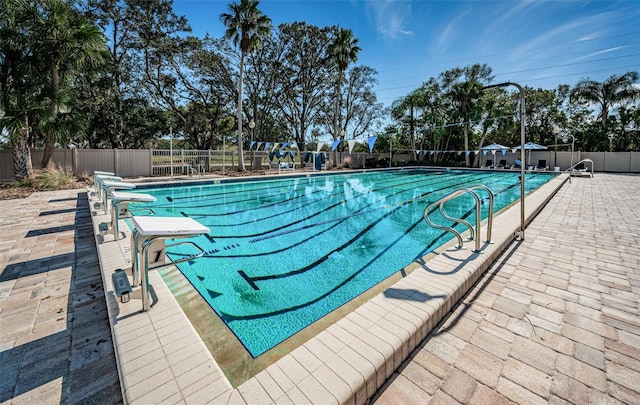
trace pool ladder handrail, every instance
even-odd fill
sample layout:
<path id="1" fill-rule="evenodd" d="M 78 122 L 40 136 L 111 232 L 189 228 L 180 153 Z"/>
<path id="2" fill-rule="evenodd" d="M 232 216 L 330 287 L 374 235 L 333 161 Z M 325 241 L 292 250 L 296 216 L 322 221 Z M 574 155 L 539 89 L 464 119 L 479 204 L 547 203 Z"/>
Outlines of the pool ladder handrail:
<path id="1" fill-rule="evenodd" d="M 594 163 L 592 159 L 585 158 L 574 164 L 569 168 L 565 170 L 571 173 L 569 174 L 573 174 L 575 172 L 585 172 L 589 173 L 589 174 L 591 178 L 593 177 L 594 169 Z M 588 167 L 584 170 L 579 170 L 574 168 L 579 165 L 587 162 L 591 164 L 590 167 L 591 169 L 590 174 L 588 168 Z"/>
<path id="2" fill-rule="evenodd" d="M 464 225 L 469 229 L 470 233 L 469 240 L 475 240 L 475 248 L 474 252 L 480 252 L 480 242 L 481 206 L 482 202 L 479 196 L 474 190 L 479 189 L 485 190 L 489 196 L 489 209 L 487 227 L 487 238 L 486 243 L 491 243 L 493 215 L 494 199 L 494 194 L 489 188 L 483 185 L 478 185 L 470 187 L 458 189 L 429 205 L 424 211 L 424 217 L 426 222 L 431 226 L 435 228 L 451 232 L 458 238 L 458 249 L 464 249 L 464 247 L 461 234 L 452 227 L 445 226 L 436 224 L 429 219 L 429 215 L 435 207 L 439 205 L 439 210 L 444 219 Z M 445 213 L 444 208 L 444 204 L 464 194 L 471 194 L 474 198 L 476 202 L 476 227 L 475 231 L 470 223 L 461 218 L 454 218 Z"/>

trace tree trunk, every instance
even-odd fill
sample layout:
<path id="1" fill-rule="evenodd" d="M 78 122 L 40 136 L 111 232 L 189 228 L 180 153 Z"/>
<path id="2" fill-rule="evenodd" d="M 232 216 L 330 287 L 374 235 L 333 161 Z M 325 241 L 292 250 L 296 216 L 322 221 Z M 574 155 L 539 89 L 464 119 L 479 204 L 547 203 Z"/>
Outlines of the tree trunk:
<path id="1" fill-rule="evenodd" d="M 417 160 L 416 153 L 416 131 L 414 115 L 414 108 L 412 104 L 411 108 L 411 112 L 410 133 L 410 143 L 412 160 L 415 161 Z"/>
<path id="2" fill-rule="evenodd" d="M 51 118 L 52 123 L 55 123 L 57 117 L 59 106 L 58 107 L 59 84 L 59 69 L 58 65 L 54 63 L 54 65 L 51 70 L 52 87 L 51 98 Z M 47 169 L 52 164 L 51 159 L 53 151 L 54 141 L 54 130 L 50 125 L 47 129 L 46 134 L 45 146 L 42 161 L 42 168 Z"/>
<path id="3" fill-rule="evenodd" d="M 12 163 L 15 180 L 21 180 L 25 178 L 31 178 L 33 174 L 30 151 L 28 143 L 28 128 L 24 127 L 20 131 L 19 135 L 11 139 L 12 155 Z"/>
<path id="4" fill-rule="evenodd" d="M 336 88 L 336 103 L 334 113 L 334 130 L 333 137 L 334 141 L 339 139 L 340 133 L 340 127 L 339 118 L 341 106 L 341 91 L 342 71 L 339 74 L 338 82 Z M 333 167 L 337 167 L 337 160 L 338 154 L 337 150 L 332 151 L 332 155 Z"/>
<path id="5" fill-rule="evenodd" d="M 486 126 L 483 130 L 481 137 L 478 143 L 478 149 L 480 150 L 480 154 L 475 155 L 472 167 L 480 167 L 480 161 L 482 154 L 482 147 L 484 143 L 487 134 L 487 130 Z M 494 160 L 495 160 L 495 154 L 491 155 L 494 156 Z M 494 161 L 493 163 L 495 166 L 496 162 Z"/>
<path id="6" fill-rule="evenodd" d="M 467 123 L 465 124 L 464 125 L 464 139 L 465 159 L 465 163 L 466 167 L 470 167 L 470 160 L 469 155 L 465 152 L 469 150 L 469 124 Z"/>
<path id="7" fill-rule="evenodd" d="M 237 117 L 238 125 L 237 144 L 238 142 L 238 171 L 242 172 L 246 171 L 244 163 L 243 148 L 242 123 L 242 96 L 243 82 L 244 60 L 245 53 L 242 50 L 241 54 L 238 89 Z"/>

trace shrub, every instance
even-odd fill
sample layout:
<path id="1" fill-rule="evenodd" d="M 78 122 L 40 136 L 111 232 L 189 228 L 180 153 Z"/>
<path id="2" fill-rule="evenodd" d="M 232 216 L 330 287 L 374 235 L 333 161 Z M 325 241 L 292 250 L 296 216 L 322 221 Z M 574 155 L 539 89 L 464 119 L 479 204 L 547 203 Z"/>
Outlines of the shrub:
<path id="1" fill-rule="evenodd" d="M 32 186 L 41 189 L 55 189 L 64 188 L 75 183 L 75 179 L 72 172 L 65 168 L 52 167 L 54 168 L 44 170 L 34 178 Z"/>

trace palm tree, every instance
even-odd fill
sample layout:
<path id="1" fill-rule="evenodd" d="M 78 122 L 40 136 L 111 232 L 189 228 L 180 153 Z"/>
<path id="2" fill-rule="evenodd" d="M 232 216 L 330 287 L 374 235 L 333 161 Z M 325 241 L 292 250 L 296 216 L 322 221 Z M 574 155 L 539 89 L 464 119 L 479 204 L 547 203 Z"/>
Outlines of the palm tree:
<path id="1" fill-rule="evenodd" d="M 394 120 L 404 123 L 408 126 L 410 137 L 410 144 L 412 156 L 412 160 L 417 160 L 416 151 L 416 141 L 415 136 L 417 128 L 419 124 L 416 115 L 419 110 L 424 110 L 425 102 L 425 96 L 424 89 L 421 87 L 413 91 L 403 98 L 396 100 L 391 107 L 391 115 Z"/>
<path id="2" fill-rule="evenodd" d="M 570 102 L 575 103 L 590 103 L 597 104 L 601 110 L 597 118 L 601 121 L 603 130 L 606 132 L 609 112 L 614 107 L 635 99 L 639 96 L 640 90 L 633 85 L 639 78 L 638 72 L 631 71 L 621 75 L 612 75 L 602 83 L 589 79 L 585 79 L 577 83 L 571 91 L 570 96 Z"/>
<path id="3" fill-rule="evenodd" d="M 251 52 L 262 44 L 262 39 L 271 34 L 271 19 L 258 10 L 259 0 L 240 0 L 240 3 L 232 3 L 228 5 L 229 13 L 222 13 L 219 18 L 226 28 L 224 37 L 231 40 L 235 46 L 239 47 L 241 53 L 240 58 L 238 89 L 237 114 L 237 123 L 238 133 L 237 137 L 239 161 L 238 170 L 245 171 L 243 151 L 243 136 L 242 132 L 243 122 L 243 113 L 242 109 L 244 62 L 246 54 Z"/>
<path id="4" fill-rule="evenodd" d="M 33 173 L 29 144 L 29 117 L 34 116 L 41 105 L 39 98 L 40 87 L 42 87 L 40 65 L 31 51 L 32 35 L 30 28 L 37 14 L 35 8 L 29 3 L 19 0 L 8 0 L 0 8 L 0 131 L 7 131 L 11 143 L 13 171 L 14 177 L 18 180 L 25 178 L 32 177 Z"/>
<path id="5" fill-rule="evenodd" d="M 464 136 L 464 150 L 469 151 L 469 133 L 471 125 L 471 121 L 478 113 L 477 103 L 482 91 L 482 84 L 475 80 L 467 80 L 467 81 L 455 83 L 452 87 L 450 96 L 457 109 L 456 113 L 463 124 Z M 470 166 L 469 154 L 465 154 L 465 160 L 466 166 Z"/>
<path id="6" fill-rule="evenodd" d="M 100 30 L 93 22 L 82 16 L 66 2 L 62 0 L 48 0 L 44 3 L 45 9 L 43 19 L 43 23 L 38 32 L 40 39 L 37 51 L 42 55 L 42 59 L 48 61 L 50 78 L 50 122 L 46 129 L 45 148 L 42 161 L 42 167 L 46 168 L 49 164 L 53 149 L 56 132 L 65 132 L 55 124 L 60 122 L 57 118 L 59 113 L 68 111 L 68 107 L 61 102 L 61 80 L 72 70 L 86 67 L 95 68 L 104 62 L 108 56 L 108 50 L 104 36 Z"/>
<path id="7" fill-rule="evenodd" d="M 445 72 L 440 75 L 443 87 L 448 89 L 447 95 L 452 104 L 455 109 L 455 114 L 463 125 L 464 133 L 464 150 L 469 151 L 469 134 L 472 120 L 476 118 L 480 113 L 478 103 L 483 87 L 483 82 L 490 82 L 492 78 L 491 73 L 491 68 L 485 64 L 475 64 L 462 68 L 458 68 Z M 465 155 L 465 160 L 466 166 L 470 166 L 470 162 L 469 155 Z"/>
<path id="8" fill-rule="evenodd" d="M 341 88 L 342 83 L 345 79 L 345 73 L 350 63 L 357 61 L 357 54 L 362 50 L 358 45 L 358 39 L 353 37 L 353 32 L 349 29 L 339 28 L 333 42 L 328 46 L 327 51 L 330 58 L 332 58 L 339 72 L 338 79 L 336 83 L 336 103 L 334 116 L 333 135 L 333 139 L 337 140 L 340 132 L 346 128 L 342 128 L 341 109 L 342 105 Z"/>

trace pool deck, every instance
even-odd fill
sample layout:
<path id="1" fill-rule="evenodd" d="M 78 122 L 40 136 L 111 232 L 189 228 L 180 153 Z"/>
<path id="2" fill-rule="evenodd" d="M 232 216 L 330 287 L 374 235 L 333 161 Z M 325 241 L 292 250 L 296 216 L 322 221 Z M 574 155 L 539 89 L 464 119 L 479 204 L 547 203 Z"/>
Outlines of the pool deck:
<path id="1" fill-rule="evenodd" d="M 83 190 L 36 193 L 25 199 L 0 202 L 0 403 L 119 403 L 318 403 L 375 404 L 476 403 L 640 403 L 640 176 L 597 174 L 592 179 L 580 178 L 561 184 L 549 184 L 526 199 L 527 217 L 532 219 L 523 242 L 513 242 L 513 232 L 520 227 L 519 204 L 496 218 L 492 243 L 480 254 L 473 253 L 470 241 L 466 250 L 444 248 L 401 280 L 234 390 L 155 271 L 149 276 L 158 300 L 150 312 L 140 313 L 140 299 L 120 305 L 113 294 L 110 274 L 118 267 L 128 267 L 128 237 L 115 242 L 111 235 L 100 236 L 96 225 L 107 220 L 101 210 L 94 209 Z M 548 203 L 546 197 L 556 185 L 561 189 Z"/>

